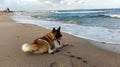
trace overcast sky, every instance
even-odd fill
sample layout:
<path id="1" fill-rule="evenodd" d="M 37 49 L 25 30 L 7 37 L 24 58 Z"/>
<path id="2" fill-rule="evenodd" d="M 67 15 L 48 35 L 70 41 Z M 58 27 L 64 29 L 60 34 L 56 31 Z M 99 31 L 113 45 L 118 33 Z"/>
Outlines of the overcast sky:
<path id="1" fill-rule="evenodd" d="M 98 8 L 96 9 L 101 8 L 120 8 L 120 0 L 0 0 L 0 9 L 3 9 L 7 7 L 11 8 L 13 10 L 44 10 L 49 9 L 47 10 L 56 9 L 91 9 Z"/>

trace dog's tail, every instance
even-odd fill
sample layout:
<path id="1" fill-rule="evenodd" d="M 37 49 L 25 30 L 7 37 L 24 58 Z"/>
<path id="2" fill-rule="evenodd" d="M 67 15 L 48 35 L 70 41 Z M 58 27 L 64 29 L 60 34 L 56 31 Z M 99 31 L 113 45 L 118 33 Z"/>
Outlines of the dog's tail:
<path id="1" fill-rule="evenodd" d="M 38 49 L 37 45 L 31 45 L 26 43 L 24 44 L 23 44 L 21 48 L 23 52 L 31 52 Z"/>

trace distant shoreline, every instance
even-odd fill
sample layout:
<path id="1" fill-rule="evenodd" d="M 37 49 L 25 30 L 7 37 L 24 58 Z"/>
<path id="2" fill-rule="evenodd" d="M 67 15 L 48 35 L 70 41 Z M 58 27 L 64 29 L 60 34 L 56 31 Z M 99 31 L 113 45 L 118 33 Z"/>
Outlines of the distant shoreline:
<path id="1" fill-rule="evenodd" d="M 23 12 L 26 11 L 64 11 L 64 8 L 63 10 L 61 9 L 57 10 L 12 10 L 16 12 L 19 11 L 17 12 L 21 11 Z M 99 10 L 104 9 L 102 10 L 107 9 L 109 10 L 110 9 L 120 9 L 120 8 L 103 8 L 97 9 L 99 8 L 93 9 L 89 8 L 91 9 L 66 9 L 69 10 Z M 2 11 L 4 10 L 0 10 L 0 12 Z"/>

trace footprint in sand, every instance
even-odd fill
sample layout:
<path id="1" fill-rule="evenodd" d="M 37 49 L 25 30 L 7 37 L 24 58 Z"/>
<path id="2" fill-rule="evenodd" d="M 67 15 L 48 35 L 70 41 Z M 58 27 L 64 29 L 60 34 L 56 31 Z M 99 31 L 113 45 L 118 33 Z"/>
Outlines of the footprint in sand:
<path id="1" fill-rule="evenodd" d="M 88 64 L 88 61 L 85 60 L 81 57 L 73 55 L 72 56 L 70 51 L 69 51 L 64 54 L 63 52 L 63 55 L 68 56 L 68 57 L 76 59 L 82 61 L 82 63 Z M 51 64 L 51 67 L 61 67 L 57 65 L 59 64 L 58 63 L 55 62 Z M 73 45 L 64 44 L 64 46 L 66 46 L 75 47 Z M 58 51 L 60 50 L 56 51 L 56 52 L 60 52 Z M 97 67 L 95 66 L 93 65 L 93 67 Z"/>
<path id="2" fill-rule="evenodd" d="M 74 55 L 70 55 L 71 58 L 75 58 L 75 56 Z"/>
<path id="3" fill-rule="evenodd" d="M 82 62 L 88 64 L 88 62 L 81 57 L 73 55 L 72 56 L 70 51 L 66 52 L 66 54 L 62 54 L 67 56 L 73 58 L 80 60 L 82 60 Z M 68 45 L 72 47 L 75 47 L 72 45 L 68 44 L 64 44 L 65 46 L 69 46 Z"/>
<path id="4" fill-rule="evenodd" d="M 62 67 L 62 64 L 59 64 L 58 62 L 54 62 L 50 64 L 50 67 Z"/>
<path id="5" fill-rule="evenodd" d="M 50 64 L 50 67 L 57 67 L 57 64 L 58 63 L 54 62 Z"/>
<path id="6" fill-rule="evenodd" d="M 20 38 L 20 36 L 17 36 L 17 38 Z"/>
<path id="7" fill-rule="evenodd" d="M 69 57 L 74 58 L 80 60 L 82 60 L 83 63 L 88 64 L 88 61 L 84 60 L 82 57 L 71 55 L 69 55 Z M 92 67 L 97 67 L 94 65 L 92 65 Z M 72 52 L 67 52 L 69 54 Z"/>
<path id="8" fill-rule="evenodd" d="M 82 60 L 82 57 L 76 57 L 77 59 Z"/>
<path id="9" fill-rule="evenodd" d="M 76 58 L 74 59 L 82 60 L 82 62 L 87 64 L 88 62 L 81 57 L 72 55 L 68 55 L 72 58 Z M 69 54 L 72 52 L 67 52 Z"/>
<path id="10" fill-rule="evenodd" d="M 69 54 L 72 52 L 67 52 Z"/>
<path id="11" fill-rule="evenodd" d="M 86 60 L 82 60 L 84 61 L 82 62 L 87 64 L 88 62 Z"/>

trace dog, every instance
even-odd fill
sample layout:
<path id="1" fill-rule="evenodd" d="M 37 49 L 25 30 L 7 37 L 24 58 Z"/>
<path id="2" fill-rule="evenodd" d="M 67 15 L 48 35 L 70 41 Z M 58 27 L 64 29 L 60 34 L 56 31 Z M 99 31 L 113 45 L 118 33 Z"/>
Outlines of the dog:
<path id="1" fill-rule="evenodd" d="M 58 29 L 53 28 L 52 31 L 45 35 L 45 36 L 35 39 L 32 44 L 26 44 L 28 43 L 23 44 L 21 48 L 23 52 L 31 52 L 35 54 L 42 54 L 48 52 L 49 54 L 53 53 L 58 49 L 62 47 L 64 45 L 61 45 L 60 40 L 62 36 L 61 31 L 60 32 L 61 27 L 58 27 Z"/>

